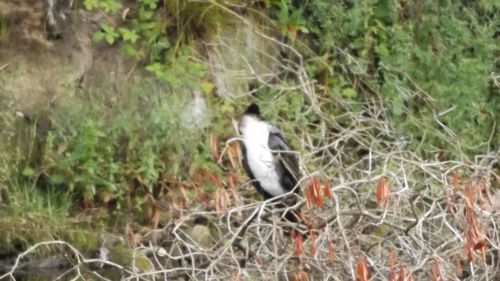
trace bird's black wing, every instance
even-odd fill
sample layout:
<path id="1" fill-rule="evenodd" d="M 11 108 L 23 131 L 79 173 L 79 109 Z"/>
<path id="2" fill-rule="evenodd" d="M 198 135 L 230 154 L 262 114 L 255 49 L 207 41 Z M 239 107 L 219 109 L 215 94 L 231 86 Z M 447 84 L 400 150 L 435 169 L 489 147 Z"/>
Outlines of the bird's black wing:
<path id="1" fill-rule="evenodd" d="M 280 176 L 282 187 L 289 191 L 293 189 L 297 184 L 300 178 L 300 171 L 298 161 L 295 153 L 288 142 L 284 137 L 281 131 L 277 128 L 271 125 L 270 126 L 270 132 L 268 142 L 269 147 L 275 157 L 275 161 L 276 167 Z M 300 190 L 296 187 L 295 192 L 297 192 Z"/>

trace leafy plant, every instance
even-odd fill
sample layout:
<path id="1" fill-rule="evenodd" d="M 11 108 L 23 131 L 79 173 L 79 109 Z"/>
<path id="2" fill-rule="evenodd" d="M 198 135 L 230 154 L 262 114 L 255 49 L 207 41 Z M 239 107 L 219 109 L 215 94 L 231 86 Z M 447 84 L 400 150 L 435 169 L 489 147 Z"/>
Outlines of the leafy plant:
<path id="1" fill-rule="evenodd" d="M 495 71 L 495 22 L 499 16 L 493 12 L 496 8 L 487 1 L 469 5 L 458 3 L 447 3 L 442 5 L 432 1 L 415 3 L 384 1 L 345 2 L 334 4 L 328 1 L 314 1 L 304 7 L 307 25 L 314 37 L 310 44 L 319 54 L 308 70 L 333 94 L 364 103 L 370 102 L 374 95 L 380 96 L 389 109 L 388 114 L 393 126 L 414 137 L 413 148 L 424 146 L 423 153 L 442 153 L 458 155 L 457 152 L 476 153 L 491 147 L 498 137 L 495 114 L 499 112 L 498 87 L 491 87 L 490 73 Z M 448 147 L 449 138 L 460 139 L 461 147 Z"/>
<path id="2" fill-rule="evenodd" d="M 88 10 L 95 9 L 100 9 L 107 13 L 114 13 L 118 11 L 122 6 L 122 5 L 119 1 L 115 0 L 107 0 L 103 1 L 99 0 L 84 0 L 84 5 Z"/>
<path id="3" fill-rule="evenodd" d="M 308 33 L 308 29 L 306 27 L 306 21 L 303 16 L 303 7 L 296 7 L 293 5 L 291 0 L 281 0 L 279 1 L 272 1 L 272 4 L 270 8 L 271 12 L 275 10 L 276 17 L 280 26 L 281 34 L 288 34 L 289 31 L 294 36 L 298 30 L 304 33 Z"/>

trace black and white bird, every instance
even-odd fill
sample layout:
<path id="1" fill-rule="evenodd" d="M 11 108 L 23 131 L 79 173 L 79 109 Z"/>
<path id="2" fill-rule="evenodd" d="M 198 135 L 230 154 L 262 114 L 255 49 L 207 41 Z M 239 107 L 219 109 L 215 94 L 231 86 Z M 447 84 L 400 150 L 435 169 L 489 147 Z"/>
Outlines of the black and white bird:
<path id="1" fill-rule="evenodd" d="M 264 199 L 268 199 L 285 194 L 293 190 L 297 194 L 299 191 L 298 183 L 300 178 L 300 171 L 298 162 L 295 153 L 279 128 L 273 125 L 261 117 L 259 107 L 253 102 L 246 110 L 240 120 L 238 129 L 242 140 L 243 165 L 257 191 L 263 195 Z M 293 213 L 287 212 L 284 217 L 291 221 L 298 221 Z M 295 204 L 295 198 L 287 198 L 287 200 L 282 200 L 289 206 Z"/>

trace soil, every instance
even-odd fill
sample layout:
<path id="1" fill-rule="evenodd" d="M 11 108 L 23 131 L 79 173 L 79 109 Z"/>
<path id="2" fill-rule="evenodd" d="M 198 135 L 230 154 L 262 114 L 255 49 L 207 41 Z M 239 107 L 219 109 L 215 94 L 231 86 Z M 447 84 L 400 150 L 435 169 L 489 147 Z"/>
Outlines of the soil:
<path id="1" fill-rule="evenodd" d="M 16 100 L 15 109 L 27 115 L 37 115 L 44 111 L 50 111 L 50 107 L 66 96 L 74 93 L 75 89 L 98 85 L 105 87 L 113 87 L 120 84 L 134 67 L 135 61 L 125 56 L 117 46 L 110 46 L 105 43 L 96 43 L 92 41 L 93 34 L 97 31 L 104 16 L 97 13 L 87 11 L 82 7 L 74 7 L 65 11 L 57 10 L 58 14 L 66 13 L 65 21 L 59 20 L 59 36 L 55 37 L 50 35 L 47 29 L 46 1 L 32 0 L 5 0 L 0 3 L 0 31 L 4 30 L 0 35 L 0 83 L 3 91 L 0 96 L 6 95 Z M 113 79 L 109 79 L 109 73 L 113 74 Z"/>

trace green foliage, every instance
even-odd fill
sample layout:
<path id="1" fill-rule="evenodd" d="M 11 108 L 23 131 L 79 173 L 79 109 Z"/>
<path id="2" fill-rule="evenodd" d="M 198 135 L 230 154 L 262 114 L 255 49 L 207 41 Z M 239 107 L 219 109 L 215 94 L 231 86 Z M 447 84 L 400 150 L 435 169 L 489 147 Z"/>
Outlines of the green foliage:
<path id="1" fill-rule="evenodd" d="M 114 0 L 87 0 L 83 3 L 88 10 L 100 9 L 107 14 L 106 21 L 100 24 L 101 30 L 93 35 L 94 42 L 104 41 L 109 44 L 117 44 L 127 54 L 145 62 L 145 69 L 159 78 L 166 87 L 156 95 L 144 92 L 144 83 L 132 90 L 118 107 L 120 111 L 111 113 L 104 107 L 84 108 L 76 111 L 71 104 L 55 121 L 57 129 L 50 133 L 47 149 L 46 170 L 53 184 L 62 185 L 70 192 L 77 192 L 82 198 L 91 198 L 102 192 L 109 192 L 115 195 L 119 202 L 129 202 L 127 196 L 133 194 L 137 200 L 141 200 L 139 194 L 152 193 L 154 185 L 164 177 L 172 176 L 179 177 L 187 176 L 200 167 L 212 172 L 219 169 L 211 164 L 209 145 L 200 139 L 202 132 L 188 129 L 182 122 L 183 111 L 189 100 L 190 90 L 199 89 L 209 95 L 214 86 L 206 80 L 206 66 L 193 58 L 195 54 L 188 44 L 198 35 L 215 30 L 222 21 L 219 8 L 211 4 L 186 1 L 171 1 L 145 0 L 132 3 L 123 1 L 118 3 Z"/>
<path id="2" fill-rule="evenodd" d="M 36 181 L 23 178 L 12 179 L 9 183 L 9 200 L 0 204 L 0 249 L 0 253 L 8 255 L 26 249 L 36 243 L 56 239 L 64 240 L 71 243 L 84 253 L 97 251 L 99 244 L 99 232 L 82 223 L 82 216 L 76 221 L 70 218 L 74 205 L 74 198 L 70 195 L 66 194 L 54 187 L 50 187 L 43 190 L 36 187 Z M 52 255 L 58 250 L 53 249 L 47 250 L 50 253 L 35 251 L 34 256 L 39 254 L 43 256 Z M 100 221 L 96 216 L 92 222 Z"/>
<path id="3" fill-rule="evenodd" d="M 166 88 L 163 83 L 150 81 L 136 82 L 119 98 L 112 96 L 89 94 L 91 98 L 90 103 L 75 96 L 62 105 L 52 116 L 53 128 L 49 131 L 44 151 L 43 164 L 39 167 L 33 167 L 35 174 L 42 173 L 48 176 L 51 186 L 56 186 L 68 193 L 91 204 L 96 200 L 110 194 L 119 207 L 134 208 L 141 205 L 145 195 L 153 193 L 153 187 L 165 177 L 188 177 L 190 172 L 211 159 L 208 148 L 205 144 L 203 131 L 189 125 L 183 120 L 190 101 L 188 91 L 184 91 L 184 95 L 173 95 L 171 91 L 179 91 L 187 85 L 178 81 Z M 118 111 L 111 110 L 105 106 L 111 100 L 115 100 Z M 27 178 L 34 173 L 26 173 Z"/>
<path id="4" fill-rule="evenodd" d="M 213 113 L 213 123 L 208 130 L 219 139 L 234 136 L 230 120 L 243 110 L 250 100 L 221 99 L 212 95 L 214 86 L 209 80 L 206 67 L 196 41 L 215 34 L 229 22 L 227 11 L 210 2 L 166 0 L 121 1 L 115 0 L 84 0 L 84 6 L 89 10 L 98 10 L 107 15 L 92 39 L 119 47 L 127 54 L 138 59 L 158 80 L 131 81 L 126 89 L 109 93 L 98 88 L 88 89 L 66 99 L 50 112 L 51 127 L 43 136 L 34 123 L 25 124 L 22 135 L 16 127 L 22 118 L 15 118 L 14 98 L 0 95 L 0 190 L 6 185 L 13 186 L 13 202 L 20 202 L 20 209 L 29 204 L 36 209 L 47 209 L 62 214 L 70 208 L 66 205 L 54 207 L 54 200 L 26 193 L 25 183 L 40 188 L 50 188 L 51 196 L 93 204 L 109 194 L 118 207 L 137 208 L 167 178 L 186 179 L 200 168 L 215 174 L 221 172 L 212 158 L 206 131 L 186 126 L 182 118 L 191 99 L 191 90 L 201 90 L 207 97 Z M 257 14 L 263 14 L 273 19 L 257 28 L 287 36 L 291 32 L 309 48 L 301 48 L 307 72 L 318 81 L 318 103 L 327 119 L 334 115 L 341 127 L 358 126 L 342 115 L 346 109 L 359 114 L 367 103 L 381 99 L 392 126 L 413 137 L 410 145 L 426 156 L 443 152 L 453 157 L 459 151 L 472 154 L 482 152 L 499 143 L 498 120 L 500 105 L 498 87 L 491 84 L 490 72 L 498 72 L 496 32 L 499 8 L 495 1 L 485 0 L 472 3 L 427 0 L 418 2 L 382 0 L 332 2 L 327 0 L 306 1 L 272 0 L 251 2 L 245 12 L 258 8 Z M 286 95 L 275 90 L 263 89 L 257 95 L 265 116 L 278 123 L 291 139 L 294 146 L 299 148 L 299 138 L 305 130 L 315 130 L 320 121 L 313 111 L 306 110 L 309 102 L 300 91 L 288 91 Z M 280 86 L 296 85 L 292 78 L 279 76 Z M 8 32 L 8 24 L 0 18 L 0 39 Z M 457 138 L 463 147 L 448 147 L 448 138 Z M 43 138 L 43 149 L 34 151 L 37 136 Z M 204 187 L 206 191 L 213 191 L 216 187 L 208 182 Z M 234 12 L 241 12 L 230 5 L 226 5 Z M 339 106 L 338 99 L 346 103 Z"/>
<path id="5" fill-rule="evenodd" d="M 158 6 L 158 0 L 150 0 L 140 1 L 132 6 L 123 4 L 114 0 L 86 0 L 84 3 L 87 10 L 102 9 L 105 13 L 109 14 L 108 21 L 100 24 L 101 31 L 95 33 L 93 37 L 94 41 L 98 42 L 104 40 L 110 45 L 118 42 L 125 53 L 136 58 L 144 58 L 150 51 L 153 56 L 166 50 L 170 45 L 166 39 L 165 20 L 157 10 Z M 132 8 L 134 12 L 130 12 L 133 16 L 124 20 L 120 20 L 116 17 L 113 21 L 114 14 L 118 12 L 130 11 Z M 157 46 L 161 46 L 159 50 Z"/>
<path id="6" fill-rule="evenodd" d="M 53 187 L 43 191 L 34 188 L 34 182 L 27 181 L 23 181 L 11 186 L 11 192 L 9 195 L 12 199 L 8 207 L 10 215 L 14 218 L 20 218 L 25 217 L 27 213 L 32 217 L 40 217 L 56 221 L 67 219 L 70 213 L 73 200 Z"/>
<path id="7" fill-rule="evenodd" d="M 389 109 L 389 117 L 393 125 L 414 136 L 414 146 L 419 145 L 424 135 L 423 151 L 431 155 L 440 152 L 455 154 L 458 150 L 467 153 L 479 153 L 487 148 L 488 141 L 498 128 L 498 112 L 500 112 L 498 88 L 491 85 L 490 73 L 495 72 L 498 62 L 495 57 L 497 43 L 493 37 L 498 19 L 498 6 L 487 0 L 468 5 L 457 2 L 428 1 L 418 2 L 397 2 L 385 0 L 334 2 L 328 1 L 312 1 L 306 8 L 308 28 L 316 40 L 308 42 L 320 55 L 313 60 L 314 64 L 308 68 L 309 72 L 330 88 L 333 94 L 339 94 L 344 98 L 362 102 L 369 101 L 374 94 L 379 95 Z M 448 139 L 457 137 L 463 147 L 455 148 L 447 146 Z M 495 138 L 488 145 L 495 145 Z M 495 137 L 497 142 L 499 137 L 497 132 Z M 447 133 L 448 129 L 455 133 Z"/>
<path id="8" fill-rule="evenodd" d="M 304 33 L 308 33 L 306 26 L 306 22 L 303 16 L 303 7 L 294 7 L 291 0 L 282 0 L 278 1 L 272 1 L 270 9 L 272 14 L 274 12 L 280 26 L 281 34 L 287 34 L 291 30 L 298 30 Z"/>
<path id="9" fill-rule="evenodd" d="M 95 195 L 97 188 L 104 188 L 109 191 L 117 191 L 114 180 L 119 169 L 119 163 L 113 161 L 113 136 L 106 135 L 106 131 L 101 120 L 86 119 L 88 120 L 75 120 L 81 124 L 74 123 L 72 128 L 61 127 L 56 131 L 49 132 L 46 151 L 53 152 L 57 158 L 49 157 L 46 160 L 50 168 L 48 173 L 53 184 L 56 185 L 67 184 L 67 191 L 79 194 L 83 194 L 88 197 Z M 61 143 L 57 141 L 58 135 L 67 135 L 73 133 L 73 138 Z"/>
<path id="10" fill-rule="evenodd" d="M 163 63 L 159 62 L 152 63 L 145 68 L 150 71 L 173 87 L 177 88 L 182 86 L 186 86 L 190 88 L 194 88 L 201 87 L 201 81 L 206 75 L 206 66 L 202 64 L 190 60 L 189 55 L 189 49 L 183 48 L 178 52 L 177 56 L 172 53 L 172 50 L 169 50 Z"/>
<path id="11" fill-rule="evenodd" d="M 83 3 L 88 10 L 101 9 L 111 17 L 119 10 L 130 11 L 124 20 L 111 20 L 101 23 L 101 31 L 95 33 L 93 39 L 97 42 L 104 40 L 109 44 L 119 43 L 123 51 L 128 55 L 147 61 L 146 69 L 150 71 L 167 83 L 174 84 L 181 80 L 191 81 L 198 86 L 201 79 L 205 77 L 206 67 L 199 62 L 191 59 L 193 52 L 189 50 L 188 43 L 197 36 L 202 37 L 211 32 L 216 32 L 218 26 L 224 22 L 220 8 L 212 4 L 186 1 L 163 1 L 164 8 L 160 9 L 158 0 L 144 0 L 133 4 L 129 3 L 118 3 L 114 0 L 87 0 Z"/>
<path id="12" fill-rule="evenodd" d="M 105 12 L 108 13 L 116 13 L 121 7 L 122 9 L 122 5 L 119 1 L 115 0 L 108 0 L 104 1 L 98 0 L 84 0 L 84 4 L 85 8 L 89 10 L 96 9 L 100 9 Z"/>
<path id="13" fill-rule="evenodd" d="M 105 39 L 108 44 L 113 44 L 117 38 L 118 39 L 121 35 L 124 39 L 125 42 L 128 38 L 130 41 L 130 37 L 129 33 L 123 33 L 123 31 L 121 34 L 116 31 L 115 28 L 105 23 L 104 22 L 101 26 L 102 32 L 98 32 L 94 34 L 93 39 L 94 41 L 98 42 L 102 40 L 103 39 Z M 125 39 L 125 34 L 128 36 Z"/>
<path id="14" fill-rule="evenodd" d="M 107 21 L 102 22 L 100 31 L 94 34 L 93 39 L 120 46 L 124 52 L 145 62 L 145 68 L 159 79 L 152 79 L 142 76 L 130 82 L 120 91 L 109 93 L 98 87 L 79 92 L 75 95 L 71 94 L 49 112 L 51 127 L 43 132 L 36 129 L 36 122 L 23 124 L 30 133 L 25 137 L 28 149 L 19 149 L 20 143 L 15 139 L 19 133 L 15 129 L 0 131 L 3 143 L 13 146 L 2 148 L 0 160 L 0 183 L 21 179 L 31 182 L 38 188 L 54 188 L 63 194 L 71 197 L 77 205 L 87 206 L 115 201 L 117 208 L 140 208 L 145 200 L 164 179 L 171 178 L 185 179 L 201 168 L 212 173 L 220 173 L 218 166 L 213 162 L 205 131 L 183 120 L 191 103 L 192 90 L 199 90 L 208 95 L 212 92 L 214 85 L 206 80 L 206 65 L 192 58 L 196 56 L 187 43 L 190 37 L 181 35 L 189 33 L 215 18 L 219 12 L 214 6 L 205 4 L 200 5 L 182 1 L 165 2 L 161 5 L 168 5 L 169 17 L 175 17 L 176 24 L 167 19 L 163 9 L 159 9 L 157 0 L 140 1 L 135 4 L 110 0 L 88 0 L 83 3 L 88 10 L 97 9 L 107 14 Z M 14 127 L 13 104 L 4 112 L 0 112 L 0 117 L 6 119 L 6 128 Z M 34 145 L 42 146 L 34 154 L 37 161 L 30 160 Z M 174 40 L 167 33 L 175 28 L 179 36 Z M 129 9 L 129 16 L 118 18 L 118 14 L 123 15 L 125 8 Z M 13 102 L 13 98 L 7 98 L 0 101 Z M 227 126 L 218 132 L 227 131 Z"/>

